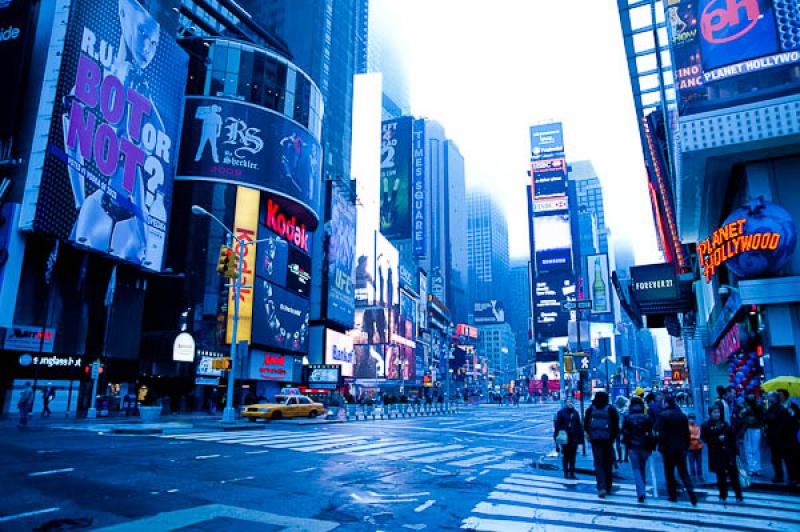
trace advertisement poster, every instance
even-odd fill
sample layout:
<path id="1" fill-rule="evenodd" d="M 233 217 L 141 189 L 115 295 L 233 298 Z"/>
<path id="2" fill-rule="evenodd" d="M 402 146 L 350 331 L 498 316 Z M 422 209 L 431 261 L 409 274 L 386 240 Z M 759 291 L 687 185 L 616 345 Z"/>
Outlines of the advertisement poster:
<path id="1" fill-rule="evenodd" d="M 42 232 L 113 256 L 151 270 L 159 271 L 162 267 L 179 140 L 181 108 L 187 73 L 188 56 L 136 0 L 75 0 L 72 5 L 66 33 L 42 176 L 32 167 L 25 192 L 22 228 Z"/>
<path id="2" fill-rule="evenodd" d="M 326 238 L 326 261 L 328 285 L 328 290 L 326 304 L 327 318 L 347 327 L 352 327 L 354 319 L 355 291 L 355 284 L 352 274 L 354 266 L 356 237 L 356 208 L 353 201 L 349 199 L 350 191 L 343 191 L 331 181 L 329 187 L 329 206 L 330 219 L 327 223 Z"/>
<path id="3" fill-rule="evenodd" d="M 258 244 L 239 246 L 239 241 L 254 241 L 257 235 L 259 211 L 259 191 L 243 187 L 237 187 L 236 200 L 236 206 L 233 230 L 237 239 L 236 243 L 233 247 L 233 251 L 242 258 L 242 273 L 241 278 L 243 286 L 240 290 L 237 335 L 236 341 L 251 341 L 251 332 L 253 321 L 253 289 L 246 286 L 252 286 L 254 281 L 254 262 L 258 255 Z M 233 320 L 235 309 L 235 291 L 233 287 L 229 288 L 228 304 L 228 314 L 226 332 L 226 343 L 230 344 L 233 340 Z"/>
<path id="4" fill-rule="evenodd" d="M 355 360 L 355 355 L 353 339 L 351 336 L 340 333 L 331 329 L 326 329 L 325 334 L 325 364 L 336 364 L 340 366 L 342 376 L 352 377 Z"/>
<path id="5" fill-rule="evenodd" d="M 398 344 L 386 346 L 387 375 L 387 379 L 396 380 L 414 381 L 416 378 L 416 362 L 414 350 L 411 346 Z"/>
<path id="6" fill-rule="evenodd" d="M 286 288 L 295 293 L 306 298 L 310 297 L 311 285 L 311 257 L 302 253 L 291 247 L 288 254 L 287 271 Z"/>
<path id="7" fill-rule="evenodd" d="M 587 256 L 587 263 L 586 267 L 587 277 L 587 284 L 585 290 L 585 296 L 592 301 L 592 314 L 605 314 L 611 312 L 611 308 L 612 288 L 610 282 L 608 267 L 608 256 L 605 254 Z"/>
<path id="8" fill-rule="evenodd" d="M 535 199 L 544 198 L 548 198 L 556 196 L 564 196 L 567 192 L 567 164 L 564 158 L 539 160 L 531 162 L 532 176 L 532 180 Z"/>
<path id="9" fill-rule="evenodd" d="M 36 17 L 33 9 L 34 5 L 30 0 L 2 0 L 0 4 L 0 64 L 5 65 L 3 82 L 0 86 L 0 100 L 3 104 L 0 108 L 0 138 L 4 138 L 15 134 L 19 116 L 21 96 L 24 89 L 34 31 L 34 24 Z"/>
<path id="10" fill-rule="evenodd" d="M 774 97 L 795 92 L 800 88 L 800 78 L 793 72 L 800 61 L 800 11 L 795 0 L 670 0 L 667 4 L 668 24 L 675 63 L 676 80 L 679 96 L 679 113 L 684 115 L 702 112 L 767 97 Z"/>
<path id="11" fill-rule="evenodd" d="M 385 368 L 385 360 L 384 345 L 372 345 L 364 344 L 364 345 L 354 345 L 355 357 L 355 363 L 353 371 L 353 376 L 358 379 L 365 379 L 384 378 L 386 373 Z"/>
<path id="12" fill-rule="evenodd" d="M 186 100 L 178 179 L 222 182 L 248 186 L 287 197 L 303 205 L 312 213 L 317 213 L 320 202 L 321 176 L 321 149 L 319 143 L 306 128 L 278 113 L 252 104 L 210 97 L 187 96 Z"/>
<path id="13" fill-rule="evenodd" d="M 425 256 L 426 250 L 425 227 L 426 204 L 425 191 L 425 119 L 419 119 L 414 122 L 412 149 L 412 183 L 413 187 L 412 208 L 412 237 L 413 253 L 415 257 Z"/>
<path id="14" fill-rule="evenodd" d="M 560 157 L 563 157 L 564 149 L 562 123 L 551 123 L 532 126 L 530 128 L 530 134 L 531 152 L 532 160 L 536 160 Z"/>
<path id="15" fill-rule="evenodd" d="M 534 216 L 533 220 L 534 232 L 534 241 L 537 271 L 542 272 L 548 271 L 571 270 L 572 266 L 572 238 L 569 214 L 560 214 L 558 215 Z"/>
<path id="16" fill-rule="evenodd" d="M 534 311 L 535 317 L 534 331 L 537 341 L 541 341 L 554 337 L 567 337 L 570 313 L 561 311 L 561 301 L 576 300 L 576 287 L 574 279 L 570 273 L 551 273 L 537 276 L 535 280 L 534 294 L 535 298 Z"/>
<path id="17" fill-rule="evenodd" d="M 479 302 L 474 303 L 473 314 L 473 319 L 476 324 L 497 324 L 505 322 L 505 312 L 503 302 L 496 300 L 489 300 L 491 301 Z"/>
<path id="18" fill-rule="evenodd" d="M 269 281 L 283 287 L 286 286 L 288 268 L 289 246 L 287 242 L 275 234 L 269 231 L 263 226 L 259 226 L 259 230 L 258 239 L 263 241 L 257 245 L 255 272 L 256 276 Z"/>
<path id="19" fill-rule="evenodd" d="M 381 233 L 390 239 L 406 239 L 410 237 L 411 227 L 411 211 L 412 133 L 413 121 L 412 117 L 403 117 L 382 122 L 380 176 L 381 180 L 380 227 Z"/>
<path id="20" fill-rule="evenodd" d="M 307 352 L 309 308 L 309 301 L 286 290 L 261 279 L 256 279 L 254 292 L 252 342 L 260 345 L 297 352 Z"/>

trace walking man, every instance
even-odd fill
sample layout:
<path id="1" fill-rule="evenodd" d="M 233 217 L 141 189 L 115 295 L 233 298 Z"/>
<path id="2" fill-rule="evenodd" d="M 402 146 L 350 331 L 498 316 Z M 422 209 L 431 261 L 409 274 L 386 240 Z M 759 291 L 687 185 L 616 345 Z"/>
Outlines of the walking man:
<path id="1" fill-rule="evenodd" d="M 761 443 L 761 436 L 764 425 L 764 409 L 753 393 L 748 393 L 745 399 L 743 407 L 740 413 L 741 426 L 744 433 L 744 441 L 745 461 L 748 474 L 753 475 L 759 475 L 761 472 L 761 451 L 760 447 Z"/>
<path id="2" fill-rule="evenodd" d="M 43 405 L 43 410 L 40 417 L 49 417 L 52 413 L 49 406 L 51 401 L 55 398 L 55 389 L 49 385 L 43 389 L 42 393 Z"/>
<path id="3" fill-rule="evenodd" d="M 26 382 L 17 404 L 20 416 L 18 427 L 22 428 L 26 427 L 28 423 L 28 417 L 33 405 L 34 397 L 33 391 L 30 382 Z"/>
<path id="4" fill-rule="evenodd" d="M 675 477 L 676 468 L 692 505 L 697 505 L 697 499 L 687 467 L 687 454 L 690 442 L 689 424 L 687 416 L 683 413 L 677 405 L 674 396 L 670 395 L 665 398 L 664 407 L 658 415 L 657 422 L 657 429 L 660 453 L 662 453 L 669 500 L 677 503 L 677 485 Z"/>
<path id="5" fill-rule="evenodd" d="M 561 451 L 564 478 L 571 479 L 575 479 L 575 469 L 577 449 L 578 445 L 583 444 L 584 440 L 583 432 L 578 411 L 574 407 L 573 399 L 568 397 L 565 402 L 565 406 L 557 413 L 554 425 L 554 438 Z"/>
<path id="6" fill-rule="evenodd" d="M 784 482 L 784 463 L 785 465 L 790 483 L 798 483 L 797 472 L 797 457 L 795 456 L 797 447 L 796 431 L 792 416 L 786 408 L 781 403 L 779 395 L 775 392 L 768 392 L 768 408 L 766 414 L 766 425 L 767 441 L 771 454 L 771 459 L 774 471 L 774 482 L 780 484 Z"/>
<path id="7" fill-rule="evenodd" d="M 649 416 L 645 414 L 644 403 L 640 397 L 634 397 L 630 402 L 627 414 L 622 425 L 622 440 L 629 455 L 635 482 L 638 502 L 643 503 L 645 499 L 646 489 L 646 466 L 655 442 L 652 430 L 653 425 Z"/>
<path id="8" fill-rule="evenodd" d="M 731 483 L 737 502 L 743 502 L 743 498 L 736 461 L 738 449 L 734 432 L 730 424 L 726 423 L 722 417 L 722 408 L 716 404 L 710 408 L 710 420 L 703 424 L 701 431 L 701 438 L 708 445 L 709 459 L 709 468 L 716 474 L 720 500 L 725 504 L 728 493 L 728 479 Z"/>
<path id="9" fill-rule="evenodd" d="M 597 392 L 590 407 L 586 411 L 584 418 L 584 430 L 591 444 L 597 484 L 598 496 L 603 498 L 612 491 L 612 471 L 614 459 L 613 443 L 616 439 L 619 429 L 619 415 L 616 409 L 609 404 L 609 395 L 605 392 Z"/>

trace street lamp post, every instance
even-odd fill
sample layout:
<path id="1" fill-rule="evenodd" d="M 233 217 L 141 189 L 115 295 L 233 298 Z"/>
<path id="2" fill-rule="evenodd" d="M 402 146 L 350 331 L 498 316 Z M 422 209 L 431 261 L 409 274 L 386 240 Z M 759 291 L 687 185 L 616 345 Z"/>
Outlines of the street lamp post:
<path id="1" fill-rule="evenodd" d="M 224 423 L 233 423 L 235 419 L 234 392 L 237 361 L 238 326 L 239 316 L 239 303 L 242 288 L 252 288 L 243 286 L 242 282 L 244 250 L 246 246 L 254 245 L 269 239 L 251 240 L 238 239 L 232 230 L 227 227 L 221 220 L 202 207 L 194 204 L 191 209 L 193 215 L 209 217 L 224 229 L 228 238 L 239 245 L 239 251 L 237 255 L 237 277 L 233 280 L 234 298 L 234 310 L 230 350 L 231 366 L 229 370 L 228 377 L 226 400 L 222 421 Z"/>

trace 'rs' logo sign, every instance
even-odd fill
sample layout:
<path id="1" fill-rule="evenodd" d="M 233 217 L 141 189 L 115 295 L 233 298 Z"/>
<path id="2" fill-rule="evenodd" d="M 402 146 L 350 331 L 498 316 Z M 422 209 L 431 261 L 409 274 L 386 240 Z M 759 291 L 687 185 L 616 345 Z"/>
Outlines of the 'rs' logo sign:
<path id="1" fill-rule="evenodd" d="M 743 36 L 753 29 L 760 19 L 761 15 L 761 10 L 759 6 L 759 0 L 710 0 L 702 11 L 700 19 L 701 31 L 704 39 L 709 43 L 720 44 L 733 41 Z"/>

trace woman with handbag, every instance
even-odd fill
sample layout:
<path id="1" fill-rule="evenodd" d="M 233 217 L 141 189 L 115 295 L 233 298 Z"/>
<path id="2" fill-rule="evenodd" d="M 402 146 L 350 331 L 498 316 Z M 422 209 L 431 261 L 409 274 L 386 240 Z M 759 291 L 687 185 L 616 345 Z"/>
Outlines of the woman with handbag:
<path id="1" fill-rule="evenodd" d="M 721 407 L 715 404 L 710 409 L 711 418 L 701 426 L 701 438 L 708 448 L 708 457 L 709 469 L 716 474 L 720 500 L 725 504 L 728 494 L 728 479 L 731 483 L 738 503 L 743 501 L 742 491 L 737 463 L 738 447 L 735 434 L 732 426 L 724 421 Z"/>
<path id="2" fill-rule="evenodd" d="M 565 406 L 557 413 L 554 425 L 554 437 L 557 447 L 560 447 L 560 451 L 562 455 L 562 465 L 564 473 L 564 478 L 571 479 L 575 479 L 575 469 L 577 450 L 578 445 L 584 444 L 584 437 L 579 413 L 574 407 L 573 399 L 569 396 L 565 402 Z"/>
<path id="3" fill-rule="evenodd" d="M 628 451 L 635 482 L 638 502 L 643 503 L 645 499 L 646 485 L 646 471 L 648 460 L 655 446 L 655 438 L 653 434 L 653 424 L 650 416 L 645 413 L 644 402 L 638 397 L 634 397 L 630 402 L 628 413 L 625 417 L 622 426 L 622 440 Z"/>

